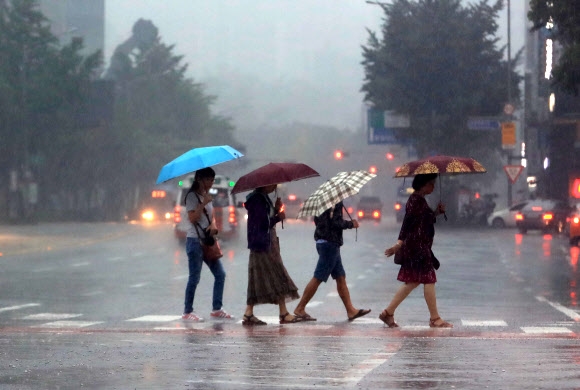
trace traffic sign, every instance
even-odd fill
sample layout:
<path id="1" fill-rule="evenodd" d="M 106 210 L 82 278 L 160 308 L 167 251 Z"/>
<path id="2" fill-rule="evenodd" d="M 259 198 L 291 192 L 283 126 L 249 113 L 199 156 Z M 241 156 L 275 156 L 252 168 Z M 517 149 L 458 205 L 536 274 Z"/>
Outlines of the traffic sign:
<path id="1" fill-rule="evenodd" d="M 514 184 L 523 170 L 525 168 L 521 165 L 507 165 L 503 167 L 503 168 L 512 184 Z"/>
<path id="2" fill-rule="evenodd" d="M 467 126 L 469 130 L 481 130 L 485 131 L 494 130 L 499 130 L 501 126 L 500 119 L 493 117 L 470 117 L 467 122 Z"/>
<path id="3" fill-rule="evenodd" d="M 503 122 L 502 125 L 502 149 L 514 149 L 516 145 L 516 126 L 514 122 Z"/>
<path id="4" fill-rule="evenodd" d="M 398 143 L 393 129 L 385 128 L 375 128 L 369 127 L 368 132 L 368 144 L 394 144 Z"/>
<path id="5" fill-rule="evenodd" d="M 506 103 L 503 110 L 506 115 L 511 115 L 514 113 L 515 109 L 514 105 L 510 103 Z"/>

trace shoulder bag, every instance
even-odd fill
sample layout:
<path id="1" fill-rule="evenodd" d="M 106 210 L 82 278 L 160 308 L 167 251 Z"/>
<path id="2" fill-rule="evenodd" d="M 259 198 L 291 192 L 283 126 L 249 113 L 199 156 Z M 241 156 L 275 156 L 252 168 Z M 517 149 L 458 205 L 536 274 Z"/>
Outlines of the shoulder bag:
<path id="1" fill-rule="evenodd" d="M 209 230 L 210 230 L 208 225 L 208 229 L 202 229 L 198 223 L 194 223 L 195 228 L 202 248 L 203 258 L 208 261 L 215 261 L 223 257 L 223 254 L 217 238 L 211 235 Z M 205 207 L 203 207 L 203 210 L 210 226 L 211 225 L 211 221 Z M 202 234 L 199 233 L 201 228 Z M 198 200 L 201 202 L 198 196 Z"/>

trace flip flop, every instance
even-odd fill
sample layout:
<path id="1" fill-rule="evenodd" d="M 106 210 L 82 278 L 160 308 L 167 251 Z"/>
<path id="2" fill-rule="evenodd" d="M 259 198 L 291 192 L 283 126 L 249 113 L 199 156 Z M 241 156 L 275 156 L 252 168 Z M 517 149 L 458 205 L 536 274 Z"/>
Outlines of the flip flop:
<path id="1" fill-rule="evenodd" d="M 366 315 L 370 313 L 371 311 L 371 309 L 360 309 L 357 314 L 356 313 L 353 317 L 349 317 L 348 320 L 351 321 L 355 320 L 355 319 Z"/>
<path id="2" fill-rule="evenodd" d="M 317 319 L 313 317 L 306 313 L 303 315 L 298 314 L 294 313 L 294 315 L 295 317 L 300 319 L 300 321 L 317 321 Z"/>

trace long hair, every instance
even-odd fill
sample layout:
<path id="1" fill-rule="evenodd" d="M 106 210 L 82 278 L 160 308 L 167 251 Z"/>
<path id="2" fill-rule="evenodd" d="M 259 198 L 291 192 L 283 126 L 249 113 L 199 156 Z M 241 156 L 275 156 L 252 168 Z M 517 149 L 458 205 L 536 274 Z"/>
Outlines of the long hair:
<path id="1" fill-rule="evenodd" d="M 215 172 L 211 167 L 207 167 L 196 171 L 195 174 L 193 182 L 188 191 L 186 194 L 184 199 L 186 200 L 189 193 L 196 191 L 200 188 L 200 181 L 207 178 L 215 178 Z"/>

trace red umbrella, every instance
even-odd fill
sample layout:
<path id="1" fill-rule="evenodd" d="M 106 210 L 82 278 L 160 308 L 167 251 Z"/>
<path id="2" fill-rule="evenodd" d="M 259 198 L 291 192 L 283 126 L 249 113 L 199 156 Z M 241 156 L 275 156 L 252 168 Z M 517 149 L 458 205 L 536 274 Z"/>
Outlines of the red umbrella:
<path id="1" fill-rule="evenodd" d="M 481 173 L 485 173 L 486 169 L 478 162 L 471 158 L 451 156 L 438 155 L 405 163 L 399 168 L 395 174 L 395 177 L 406 177 L 415 176 L 421 174 L 430 174 L 434 173 L 441 174 L 458 174 Z"/>
<path id="2" fill-rule="evenodd" d="M 321 175 L 319 173 L 307 165 L 302 163 L 269 163 L 242 176 L 238 179 L 232 191 L 233 194 L 252 190 L 259 187 L 304 179 Z"/>

